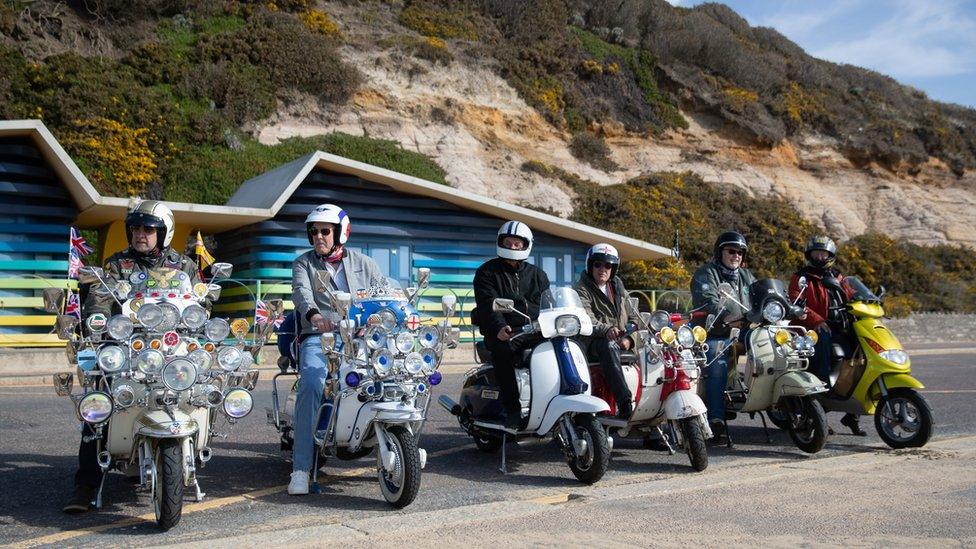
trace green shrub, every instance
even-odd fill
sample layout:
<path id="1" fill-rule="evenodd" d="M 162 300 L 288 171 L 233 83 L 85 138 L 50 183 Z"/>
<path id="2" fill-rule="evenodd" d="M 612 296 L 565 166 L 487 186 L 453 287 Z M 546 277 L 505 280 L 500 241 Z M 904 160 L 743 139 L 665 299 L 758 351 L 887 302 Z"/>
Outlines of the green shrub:
<path id="1" fill-rule="evenodd" d="M 594 167 L 607 172 L 619 169 L 617 165 L 610 157 L 610 149 L 606 144 L 602 137 L 586 132 L 582 132 L 574 135 L 570 143 L 569 148 L 574 157 L 588 163 Z"/>
<path id="2" fill-rule="evenodd" d="M 445 42 L 440 38 L 425 36 L 420 37 L 413 35 L 395 35 L 378 41 L 378 46 L 388 49 L 395 48 L 409 55 L 443 65 L 449 65 L 454 59 L 453 54 L 449 51 Z"/>
<path id="3" fill-rule="evenodd" d="M 423 35 L 445 39 L 454 39 L 475 40 L 479 39 L 477 22 L 471 12 L 448 9 L 449 5 L 442 8 L 437 2 L 411 1 L 401 12 L 399 19 L 401 24 Z"/>
<path id="4" fill-rule="evenodd" d="M 193 78 L 187 80 L 188 88 L 195 97 L 209 99 L 213 101 L 216 108 L 220 110 L 233 125 L 239 126 L 247 122 L 264 118 L 271 114 L 276 106 L 275 91 L 268 74 L 263 68 L 238 62 L 232 63 L 223 61 L 216 63 L 205 63 L 195 70 Z"/>
<path id="5" fill-rule="evenodd" d="M 223 147 L 198 147 L 187 151 L 165 176 L 165 199 L 208 204 L 224 204 L 244 181 L 312 152 L 320 150 L 445 185 L 445 171 L 426 156 L 400 148 L 395 142 L 335 133 L 324 136 L 286 139 L 274 146 L 263 145 L 253 140 L 244 141 L 242 150 L 236 151 Z"/>

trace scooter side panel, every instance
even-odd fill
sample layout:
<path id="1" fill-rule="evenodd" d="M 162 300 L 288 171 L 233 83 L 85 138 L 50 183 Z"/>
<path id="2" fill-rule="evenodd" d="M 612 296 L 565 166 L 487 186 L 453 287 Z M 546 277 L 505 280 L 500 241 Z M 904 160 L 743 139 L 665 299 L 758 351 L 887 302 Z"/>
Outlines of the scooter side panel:
<path id="1" fill-rule="evenodd" d="M 366 404 L 359 401 L 355 395 L 350 395 L 343 398 L 339 401 L 339 410 L 335 417 L 336 424 L 334 434 L 336 442 L 341 446 L 353 444 L 355 436 L 355 428 L 363 421 L 362 417 L 367 416 L 372 419 L 372 414 L 365 408 Z M 359 439 L 366 435 L 362 430 L 359 433 Z"/>
<path id="2" fill-rule="evenodd" d="M 559 394 L 560 386 L 560 378 L 559 367 L 552 342 L 544 341 L 533 350 L 530 363 L 531 373 L 532 400 L 529 418 L 525 429 L 533 430 L 538 428 L 542 422 L 551 401 Z M 589 380 L 588 370 L 584 382 Z"/>
<path id="3" fill-rule="evenodd" d="M 597 413 L 609 411 L 609 407 L 606 402 L 595 396 L 582 394 L 574 395 L 562 395 L 556 394 L 548 405 L 544 417 L 536 430 L 537 435 L 542 436 L 548 433 L 552 428 L 556 421 L 565 414 L 570 412 L 579 413 Z"/>
<path id="4" fill-rule="evenodd" d="M 821 380 L 811 373 L 804 371 L 792 371 L 784 374 L 776 378 L 773 389 L 773 401 L 778 402 L 780 398 L 797 396 L 799 397 L 826 392 L 826 387 Z"/>
<path id="5" fill-rule="evenodd" d="M 114 457 L 128 457 L 133 447 L 134 437 L 137 427 L 134 425 L 144 409 L 137 406 L 133 406 L 123 410 L 114 412 L 109 421 L 107 445 L 105 449 L 111 453 Z"/>

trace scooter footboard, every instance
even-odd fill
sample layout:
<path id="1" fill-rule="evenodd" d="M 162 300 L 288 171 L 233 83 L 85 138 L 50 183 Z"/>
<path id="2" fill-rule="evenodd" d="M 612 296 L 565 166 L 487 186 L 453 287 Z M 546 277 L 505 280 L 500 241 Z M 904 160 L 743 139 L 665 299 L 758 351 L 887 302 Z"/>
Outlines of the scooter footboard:
<path id="1" fill-rule="evenodd" d="M 669 395 L 665 403 L 665 411 L 666 417 L 670 420 L 674 420 L 698 416 L 707 413 L 707 409 L 701 398 L 695 392 L 688 390 L 674 391 Z"/>
<path id="2" fill-rule="evenodd" d="M 608 404 L 600 398 L 591 395 L 581 394 L 574 395 L 557 395 L 551 400 L 541 423 L 536 432 L 537 435 L 542 436 L 549 432 L 560 417 L 567 413 L 592 413 L 594 414 L 611 410 Z"/>

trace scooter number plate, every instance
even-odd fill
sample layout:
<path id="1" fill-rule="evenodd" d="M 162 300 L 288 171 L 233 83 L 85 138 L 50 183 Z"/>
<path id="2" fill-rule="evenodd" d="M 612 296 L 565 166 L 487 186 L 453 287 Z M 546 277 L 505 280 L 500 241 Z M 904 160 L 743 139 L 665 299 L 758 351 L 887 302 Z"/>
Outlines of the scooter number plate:
<path id="1" fill-rule="evenodd" d="M 481 394 L 481 398 L 486 399 L 497 400 L 499 397 L 499 391 L 484 389 Z"/>

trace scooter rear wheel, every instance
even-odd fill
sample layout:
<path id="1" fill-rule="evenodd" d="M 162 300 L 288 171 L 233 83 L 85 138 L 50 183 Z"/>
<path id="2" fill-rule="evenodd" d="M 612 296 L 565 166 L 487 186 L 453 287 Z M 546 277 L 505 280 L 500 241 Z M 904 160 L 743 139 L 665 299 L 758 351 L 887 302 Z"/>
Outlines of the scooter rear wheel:
<path id="1" fill-rule="evenodd" d="M 933 429 L 933 414 L 925 398 L 915 390 L 908 388 L 897 388 L 889 391 L 887 398 L 882 398 L 877 405 L 874 416 L 876 429 L 880 437 L 886 444 L 895 449 L 924 446 L 931 436 Z"/>
<path id="2" fill-rule="evenodd" d="M 575 449 L 571 449 L 573 457 L 569 461 L 569 466 L 578 480 L 587 484 L 592 484 L 600 480 L 605 473 L 609 464 L 610 450 L 606 432 L 593 414 L 578 414 L 573 418 L 573 422 L 576 436 L 586 442 L 586 449 L 581 453 L 576 453 Z"/>
<path id="3" fill-rule="evenodd" d="M 473 434 L 472 436 L 478 449 L 486 453 L 496 453 L 502 444 L 502 439 L 498 437 L 478 434 Z"/>

